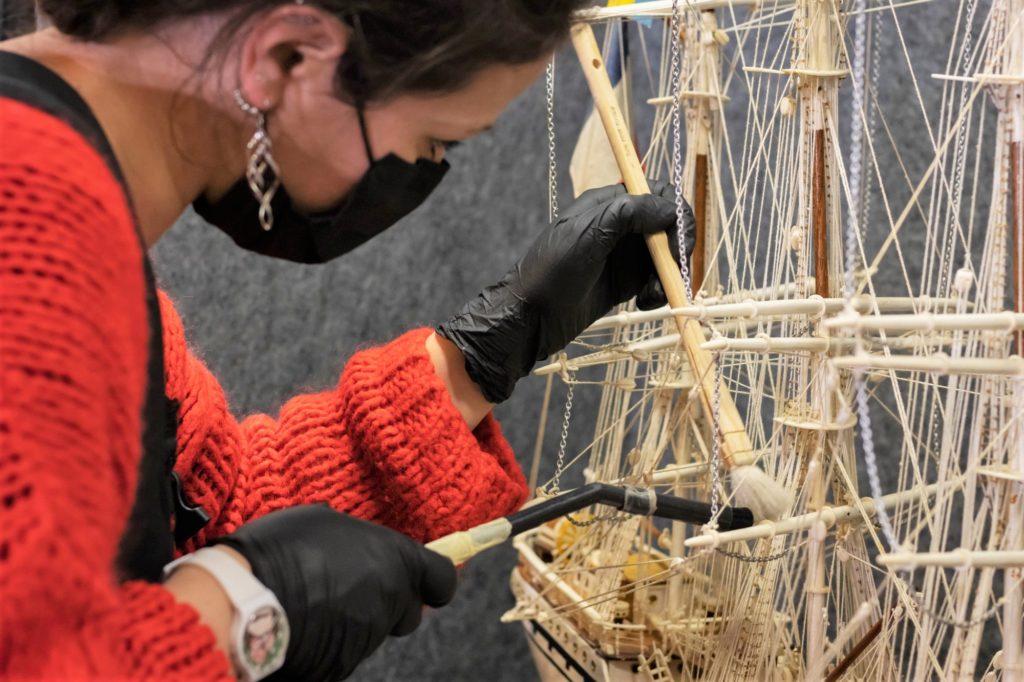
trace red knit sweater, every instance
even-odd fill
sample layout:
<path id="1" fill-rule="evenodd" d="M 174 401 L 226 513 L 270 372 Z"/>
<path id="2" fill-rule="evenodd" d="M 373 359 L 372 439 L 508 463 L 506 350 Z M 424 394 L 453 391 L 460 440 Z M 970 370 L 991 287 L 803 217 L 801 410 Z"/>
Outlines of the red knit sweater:
<path id="1" fill-rule="evenodd" d="M 14 679 L 124 678 L 205 680 L 230 678 L 229 666 L 193 609 L 177 602 L 162 586 L 135 582 L 117 584 L 113 572 L 116 549 L 133 501 L 140 451 L 147 329 L 139 248 L 124 193 L 98 154 L 65 123 L 23 104 L 0 98 L 0 515 L 0 673 Z M 187 348 L 182 325 L 168 297 L 161 295 L 168 396 L 180 401 L 177 469 L 191 502 L 202 505 L 213 519 L 187 549 L 191 550 L 269 511 L 301 503 L 328 501 L 334 508 L 390 526 L 422 541 L 508 513 L 526 498 L 525 480 L 495 420 L 489 415 L 472 433 L 452 403 L 423 346 L 428 329 L 412 331 L 389 344 L 353 355 L 334 390 L 292 398 L 275 417 L 257 414 L 237 423 L 215 378 Z"/>

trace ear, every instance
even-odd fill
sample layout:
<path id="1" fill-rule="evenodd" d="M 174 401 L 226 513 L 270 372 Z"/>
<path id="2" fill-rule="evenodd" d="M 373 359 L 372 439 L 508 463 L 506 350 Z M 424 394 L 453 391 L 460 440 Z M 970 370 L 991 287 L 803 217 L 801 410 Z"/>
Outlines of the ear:
<path id="1" fill-rule="evenodd" d="M 348 29 L 340 20 L 318 8 L 299 4 L 288 4 L 279 7 L 255 20 L 244 40 L 239 61 L 239 87 L 248 101 L 263 111 L 273 109 L 279 100 L 289 79 L 304 79 L 329 78 L 332 83 L 336 64 L 348 46 Z"/>

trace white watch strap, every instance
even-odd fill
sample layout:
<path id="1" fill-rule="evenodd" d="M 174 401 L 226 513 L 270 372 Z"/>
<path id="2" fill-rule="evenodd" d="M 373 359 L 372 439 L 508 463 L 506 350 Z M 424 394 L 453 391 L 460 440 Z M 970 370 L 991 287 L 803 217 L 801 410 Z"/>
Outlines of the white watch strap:
<path id="1" fill-rule="evenodd" d="M 231 633 L 231 654 L 238 678 L 243 682 L 257 682 L 277 670 L 283 665 L 291 630 L 285 612 L 274 594 L 227 553 L 211 548 L 203 548 L 164 566 L 164 577 L 168 577 L 182 565 L 193 564 L 207 571 L 221 586 L 236 612 Z M 252 632 L 251 627 L 258 627 L 258 632 Z"/>
<path id="2" fill-rule="evenodd" d="M 164 576 L 167 577 L 182 564 L 193 564 L 203 568 L 218 580 L 232 604 L 238 610 L 268 590 L 262 583 L 246 570 L 233 558 L 224 552 L 207 547 L 173 561 L 164 567 Z"/>

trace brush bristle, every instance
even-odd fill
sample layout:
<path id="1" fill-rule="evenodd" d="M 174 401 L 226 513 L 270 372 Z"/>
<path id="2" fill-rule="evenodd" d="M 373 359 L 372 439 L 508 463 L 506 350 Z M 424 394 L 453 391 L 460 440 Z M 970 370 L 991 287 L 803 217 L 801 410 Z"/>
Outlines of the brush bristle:
<path id="1" fill-rule="evenodd" d="M 734 496 L 734 506 L 750 508 L 756 522 L 766 520 L 779 520 L 793 505 L 793 494 L 755 465 L 745 465 L 732 469 L 730 475 Z"/>

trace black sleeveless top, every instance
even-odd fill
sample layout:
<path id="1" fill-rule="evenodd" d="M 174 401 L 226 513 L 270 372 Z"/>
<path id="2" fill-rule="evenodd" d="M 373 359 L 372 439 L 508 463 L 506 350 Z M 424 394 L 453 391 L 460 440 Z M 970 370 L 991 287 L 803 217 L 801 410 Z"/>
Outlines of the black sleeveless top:
<path id="1" fill-rule="evenodd" d="M 133 504 L 125 531 L 120 539 L 115 569 L 120 580 L 139 579 L 159 583 L 162 578 L 162 567 L 172 559 L 175 544 L 180 545 L 199 531 L 210 518 L 202 508 L 190 506 L 184 498 L 175 471 L 178 403 L 166 396 L 161 321 L 155 281 L 150 261 L 136 219 L 135 226 L 143 256 L 140 265 L 144 272 L 149 336 L 147 354 L 147 383 L 143 408 L 142 454 Z M 19 55 L 0 51 L 0 97 L 16 100 L 60 118 L 82 135 L 101 155 L 131 201 L 122 172 L 103 130 L 86 103 L 71 86 L 50 69 L 35 61 Z"/>

